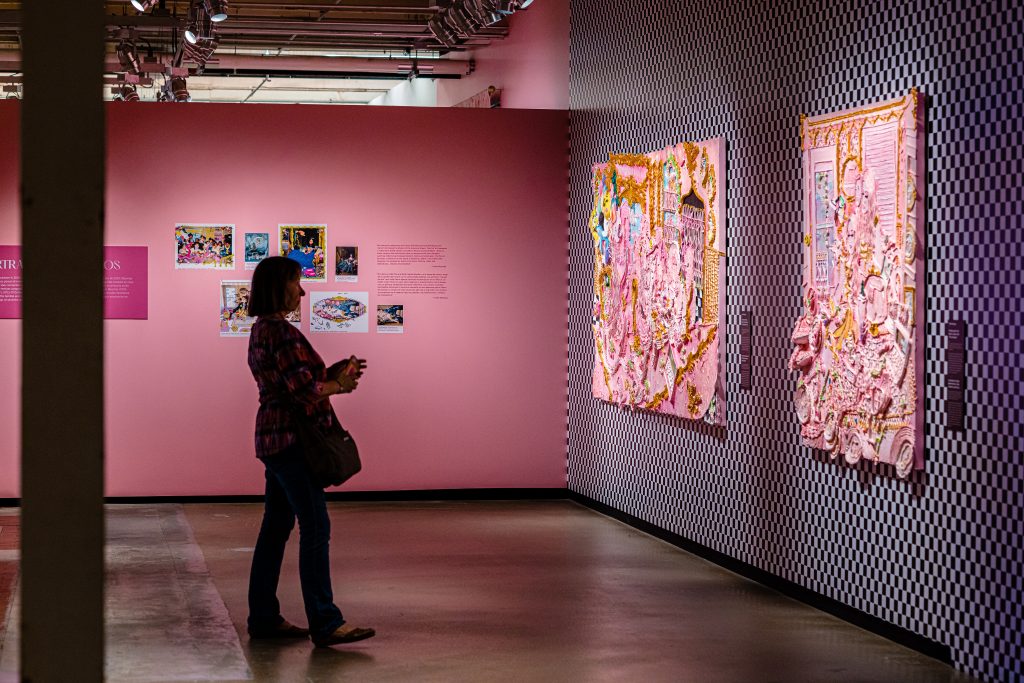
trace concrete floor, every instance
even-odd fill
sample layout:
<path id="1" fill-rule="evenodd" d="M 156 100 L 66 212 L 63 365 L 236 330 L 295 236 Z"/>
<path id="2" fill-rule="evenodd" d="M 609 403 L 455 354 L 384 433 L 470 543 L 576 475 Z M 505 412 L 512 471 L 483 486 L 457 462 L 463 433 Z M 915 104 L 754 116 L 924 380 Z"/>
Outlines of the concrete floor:
<path id="1" fill-rule="evenodd" d="M 316 651 L 308 642 L 249 642 L 245 635 L 247 575 L 262 508 L 258 505 L 114 506 L 108 508 L 107 680 L 143 683 L 178 681 L 607 681 L 737 682 L 778 681 L 972 681 L 935 661 L 782 596 L 569 501 L 534 502 L 352 503 L 330 505 L 335 598 L 350 623 L 377 628 L 378 637 L 352 645 Z M 297 531 L 286 556 L 279 595 L 285 617 L 303 623 L 297 573 Z M 15 680 L 18 606 L 15 597 L 0 650 L 0 680 Z"/>

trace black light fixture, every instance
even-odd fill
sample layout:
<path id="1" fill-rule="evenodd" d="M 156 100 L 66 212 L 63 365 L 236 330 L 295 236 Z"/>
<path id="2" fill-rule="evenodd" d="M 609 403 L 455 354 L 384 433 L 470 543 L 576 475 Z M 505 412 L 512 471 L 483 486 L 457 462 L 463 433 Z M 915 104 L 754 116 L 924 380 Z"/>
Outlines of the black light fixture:
<path id="1" fill-rule="evenodd" d="M 136 47 L 132 41 L 122 39 L 119 43 L 116 50 L 118 59 L 122 69 L 128 73 L 136 74 L 140 73 L 140 61 Z"/>
<path id="2" fill-rule="evenodd" d="M 228 8 L 228 4 L 227 0 L 203 0 L 204 5 L 210 20 L 216 23 L 226 20 L 228 16 L 227 12 Z"/>
<path id="3" fill-rule="evenodd" d="M 144 12 L 152 7 L 157 4 L 158 0 L 131 0 L 131 4 L 140 12 Z"/>
<path id="4" fill-rule="evenodd" d="M 131 84 L 123 84 L 117 92 L 117 96 L 120 100 L 128 102 L 137 102 L 141 100 L 135 86 Z"/>
<path id="5" fill-rule="evenodd" d="M 440 15 L 431 18 L 428 22 L 428 27 L 438 41 L 448 47 L 453 46 L 457 41 L 457 37 L 449 27 L 442 19 Z"/>
<path id="6" fill-rule="evenodd" d="M 198 5 L 193 4 L 190 8 L 184 34 L 185 39 L 190 43 L 194 45 L 203 39 L 209 39 L 213 33 L 211 21 L 206 13 L 200 9 Z"/>

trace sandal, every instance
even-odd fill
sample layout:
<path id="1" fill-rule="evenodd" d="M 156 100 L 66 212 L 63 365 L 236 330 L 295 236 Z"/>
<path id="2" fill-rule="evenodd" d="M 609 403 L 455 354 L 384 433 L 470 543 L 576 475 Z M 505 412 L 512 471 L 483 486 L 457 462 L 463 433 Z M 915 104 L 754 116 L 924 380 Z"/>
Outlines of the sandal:
<path id="1" fill-rule="evenodd" d="M 351 643 L 369 638 L 375 636 L 375 630 L 371 628 L 363 628 L 345 625 L 341 625 L 334 632 L 321 639 L 314 638 L 313 642 L 316 647 L 321 648 L 337 644 Z"/>

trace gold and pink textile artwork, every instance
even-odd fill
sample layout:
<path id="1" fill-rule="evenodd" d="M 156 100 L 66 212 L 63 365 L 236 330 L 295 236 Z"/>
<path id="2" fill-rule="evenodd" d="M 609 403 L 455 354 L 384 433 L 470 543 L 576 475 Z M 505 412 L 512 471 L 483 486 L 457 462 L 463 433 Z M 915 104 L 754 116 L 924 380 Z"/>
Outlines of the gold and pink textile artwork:
<path id="1" fill-rule="evenodd" d="M 608 163 L 594 166 L 592 184 L 594 203 L 589 221 L 594 253 L 594 277 L 593 324 L 595 355 L 592 390 L 595 397 L 614 403 L 716 424 L 725 424 L 724 355 L 725 194 L 724 139 L 713 139 L 705 142 L 680 144 L 647 154 L 612 154 Z"/>
<path id="2" fill-rule="evenodd" d="M 795 323 L 789 367 L 800 373 L 794 399 L 803 443 L 853 464 L 862 459 L 893 465 L 900 478 L 923 466 L 923 353 L 924 211 L 922 193 L 924 173 L 923 104 L 916 90 L 899 99 L 838 113 L 801 119 L 804 219 L 803 314 Z"/>

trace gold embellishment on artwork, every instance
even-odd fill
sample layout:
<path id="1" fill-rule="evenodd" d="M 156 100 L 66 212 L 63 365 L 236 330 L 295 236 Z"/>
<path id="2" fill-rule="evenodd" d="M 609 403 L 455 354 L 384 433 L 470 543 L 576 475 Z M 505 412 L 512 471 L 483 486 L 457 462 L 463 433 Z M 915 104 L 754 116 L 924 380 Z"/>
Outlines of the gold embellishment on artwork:
<path id="1" fill-rule="evenodd" d="M 610 385 L 610 374 L 604 359 L 604 352 L 600 340 L 595 338 L 598 354 L 602 367 L 605 385 L 608 391 L 608 400 L 613 402 L 613 392 Z"/>
<path id="2" fill-rule="evenodd" d="M 704 321 L 710 324 L 716 324 L 718 320 L 718 284 L 719 268 L 717 250 L 710 248 L 705 248 L 704 263 Z"/>
<path id="3" fill-rule="evenodd" d="M 906 302 L 908 295 L 910 300 L 908 305 L 910 306 L 909 315 L 910 326 L 912 327 L 916 326 L 916 288 L 913 286 L 904 286 L 904 301 Z"/>
<path id="4" fill-rule="evenodd" d="M 645 407 L 651 410 L 657 410 L 664 401 L 668 399 L 669 395 L 668 387 L 664 387 L 661 391 L 657 393 Z"/>
<path id="5" fill-rule="evenodd" d="M 686 156 L 687 167 L 688 173 L 691 178 L 691 186 L 695 185 L 694 178 L 698 156 L 700 151 L 696 144 L 689 142 L 684 142 L 683 145 Z"/>
<path id="6" fill-rule="evenodd" d="M 609 154 L 610 162 L 614 165 L 638 166 L 647 167 L 650 161 L 647 156 L 639 154 Z"/>
<path id="7" fill-rule="evenodd" d="M 687 407 L 691 415 L 696 416 L 700 407 L 702 400 L 699 392 L 696 386 L 691 383 L 687 385 L 687 387 L 689 398 Z"/>
<path id="8" fill-rule="evenodd" d="M 702 340 L 695 351 L 689 355 L 685 364 L 677 369 L 675 380 L 674 382 L 675 386 L 680 386 L 686 374 L 690 373 L 695 367 L 697 363 L 702 357 L 710 345 L 715 339 L 717 331 L 717 327 L 710 327 L 706 338 Z"/>
<path id="9" fill-rule="evenodd" d="M 832 335 L 835 340 L 841 344 L 842 340 L 847 336 L 850 336 L 855 339 L 854 323 L 851 311 L 847 310 L 846 314 L 843 321 L 834 331 Z"/>
<path id="10" fill-rule="evenodd" d="M 605 306 L 605 288 L 602 282 L 606 277 L 610 279 L 613 269 L 609 266 L 605 266 L 599 269 L 595 268 L 596 272 L 595 279 L 595 286 L 596 292 L 599 298 L 599 315 L 602 320 L 607 320 L 608 316 Z"/>
<path id="11" fill-rule="evenodd" d="M 813 121 L 810 125 L 819 130 L 823 126 L 838 122 L 862 118 L 870 118 L 872 114 L 875 114 L 895 108 L 904 107 L 907 103 L 907 97 L 905 96 L 898 101 L 882 105 L 869 109 L 857 111 L 852 114 L 844 114 L 824 119 Z M 875 116 L 874 120 L 888 120 L 887 117 Z"/>
<path id="12" fill-rule="evenodd" d="M 641 183 L 634 178 L 628 177 L 620 177 L 621 183 L 621 187 L 619 191 L 619 198 L 623 200 L 630 206 L 638 203 L 645 212 L 647 208 L 647 188 L 649 179 L 646 175 L 644 179 Z"/>
<path id="13" fill-rule="evenodd" d="M 694 295 L 694 284 L 691 280 L 688 292 L 684 319 L 685 327 L 682 339 L 683 344 L 688 344 L 691 340 L 691 321 L 691 305 Z"/>
<path id="14" fill-rule="evenodd" d="M 810 234 L 805 234 L 803 241 L 805 245 L 805 246 L 810 247 L 812 239 Z"/>
<path id="15" fill-rule="evenodd" d="M 907 210 L 908 216 L 916 204 L 917 198 L 916 183 L 912 174 L 908 173 L 907 180 Z"/>

